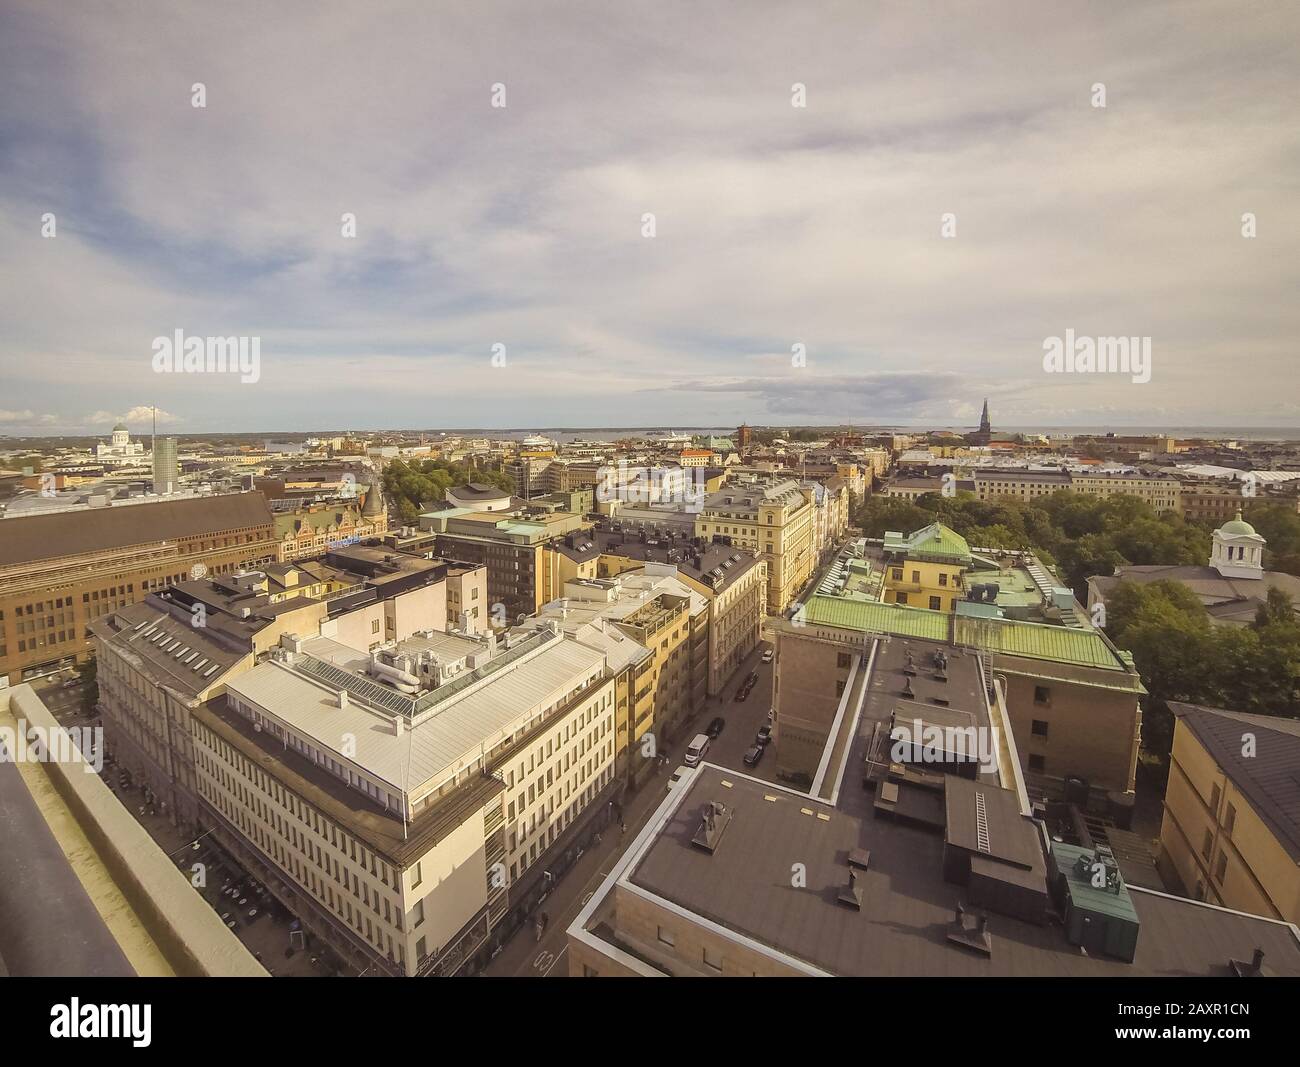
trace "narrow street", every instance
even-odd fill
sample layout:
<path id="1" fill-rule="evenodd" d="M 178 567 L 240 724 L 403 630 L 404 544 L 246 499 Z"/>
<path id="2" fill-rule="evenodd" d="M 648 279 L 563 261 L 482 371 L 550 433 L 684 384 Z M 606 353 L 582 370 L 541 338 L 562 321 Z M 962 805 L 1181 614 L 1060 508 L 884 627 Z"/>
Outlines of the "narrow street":
<path id="1" fill-rule="evenodd" d="M 625 834 L 614 827 L 604 834 L 599 845 L 589 849 L 560 880 L 541 907 L 548 917 L 546 930 L 539 943 L 531 926 L 526 924 L 483 971 L 486 976 L 545 977 L 568 977 L 566 929 L 665 797 L 669 774 L 681 764 L 685 750 L 691 739 L 688 734 L 668 747 L 668 765 L 650 777 L 638 792 L 624 800 Z M 758 728 L 766 723 L 772 695 L 773 665 L 761 663 L 762 650 L 772 647 L 763 640 L 726 683 L 720 698 L 713 698 L 695 720 L 696 730 L 703 731 L 718 714 L 727 721 L 722 733 L 712 744 L 706 760 L 765 778 L 765 764 L 753 769 L 743 767 L 742 754 L 752 745 Z M 734 702 L 734 694 L 752 670 L 757 672 L 760 678 L 745 702 Z"/>

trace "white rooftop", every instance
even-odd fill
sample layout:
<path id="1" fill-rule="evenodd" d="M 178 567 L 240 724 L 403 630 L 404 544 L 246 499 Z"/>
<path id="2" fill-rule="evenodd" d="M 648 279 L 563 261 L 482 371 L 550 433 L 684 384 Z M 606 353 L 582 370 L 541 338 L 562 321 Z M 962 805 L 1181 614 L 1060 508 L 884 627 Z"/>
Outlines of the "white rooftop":
<path id="1" fill-rule="evenodd" d="M 253 705 L 294 734 L 397 791 L 416 795 L 438 785 L 552 708 L 601 677 L 605 669 L 605 655 L 591 647 L 557 638 L 418 716 L 414 725 L 396 731 L 397 714 L 367 706 L 354 696 L 340 709 L 337 691 L 324 682 L 294 670 L 291 662 L 271 658 L 228 684 L 232 696 Z M 324 637 L 303 642 L 303 655 L 310 655 L 348 671 L 364 672 L 369 656 Z M 355 739 L 355 753 L 342 756 L 345 734 Z"/>

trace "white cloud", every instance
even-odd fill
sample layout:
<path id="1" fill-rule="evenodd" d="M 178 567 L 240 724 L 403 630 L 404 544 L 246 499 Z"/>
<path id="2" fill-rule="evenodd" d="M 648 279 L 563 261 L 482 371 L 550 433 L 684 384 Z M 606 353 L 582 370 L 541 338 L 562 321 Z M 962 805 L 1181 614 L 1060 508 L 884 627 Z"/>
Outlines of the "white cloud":
<path id="1" fill-rule="evenodd" d="M 93 432 L 101 432 L 104 425 L 112 426 L 121 423 L 132 429 L 152 427 L 155 420 L 155 410 L 149 406 L 136 406 L 125 412 L 118 414 L 100 409 L 82 420 L 82 425 Z M 160 426 L 177 424 L 182 421 L 179 417 L 157 408 L 156 413 L 156 423 Z"/>
<path id="2" fill-rule="evenodd" d="M 318 426 L 771 421 L 828 418 L 967 420 L 985 393 L 998 398 L 994 421 L 1107 418 L 1266 422 L 1282 401 L 1261 400 L 1260 382 L 1295 383 L 1300 212 L 1285 180 L 1300 164 L 1293 110 L 1299 15 L 1290 7 L 1237 10 L 1211 3 L 1151 4 L 1090 19 L 1075 5 L 989 5 L 927 19 L 911 5 L 748 5 L 743 12 L 648 4 L 451 8 L 395 4 L 383 9 L 256 8 L 183 4 L 168 21 L 125 3 L 99 19 L 32 2 L 18 5 L 0 68 L 23 73 L 0 98 L 0 119 L 20 129 L 0 193 L 0 274 L 9 327 L 0 347 L 0 373 L 16 408 L 128 409 L 140 395 L 155 398 L 195 430 Z M 1152 335 L 1156 352 L 1151 384 L 1049 379 L 1041 373 L 1041 340 L 1069 328 L 1088 335 Z M 256 385 L 150 371 L 151 338 L 173 331 L 262 337 L 262 377 Z M 905 394 L 868 388 L 883 375 L 919 376 L 940 387 Z M 765 382 L 719 402 L 690 383 L 716 379 Z M 785 355 L 795 341 L 808 345 L 809 371 L 799 379 Z M 1260 237 L 1239 237 L 1241 212 L 1257 213 Z M 56 211 L 60 236 L 42 240 L 38 217 Z M 489 87 L 505 81 L 510 107 L 490 109 Z M 1105 111 L 1087 106 L 1093 82 L 1109 86 Z M 790 108 L 791 82 L 808 85 L 808 109 Z M 357 213 L 358 238 L 340 238 L 341 212 Z M 208 109 L 188 106 L 193 81 L 207 84 Z M 511 353 L 504 371 L 486 364 L 496 341 Z M 957 238 L 938 236 L 943 212 L 957 214 Z M 654 240 L 639 236 L 645 211 L 658 218 Z"/>

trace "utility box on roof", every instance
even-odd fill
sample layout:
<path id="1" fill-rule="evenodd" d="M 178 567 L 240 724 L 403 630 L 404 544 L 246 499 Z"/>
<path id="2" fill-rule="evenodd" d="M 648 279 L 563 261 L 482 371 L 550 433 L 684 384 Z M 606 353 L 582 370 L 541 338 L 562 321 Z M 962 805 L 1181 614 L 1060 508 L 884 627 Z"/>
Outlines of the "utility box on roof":
<path id="1" fill-rule="evenodd" d="M 1113 855 L 1106 847 L 1088 848 L 1057 842 L 1052 845 L 1052 858 L 1055 869 L 1054 890 L 1064 914 L 1067 940 L 1094 955 L 1104 955 L 1130 962 L 1134 960 L 1139 934 L 1140 921 Z"/>

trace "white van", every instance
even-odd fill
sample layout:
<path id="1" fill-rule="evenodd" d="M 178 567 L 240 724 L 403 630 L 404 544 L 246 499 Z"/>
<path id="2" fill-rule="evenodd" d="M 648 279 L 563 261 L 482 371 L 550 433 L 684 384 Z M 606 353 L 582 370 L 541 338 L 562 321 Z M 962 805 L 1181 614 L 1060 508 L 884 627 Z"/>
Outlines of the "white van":
<path id="1" fill-rule="evenodd" d="M 696 767 L 708 752 L 710 744 L 710 739 L 707 734 L 700 733 L 696 735 L 686 750 L 684 762 L 687 767 Z"/>

